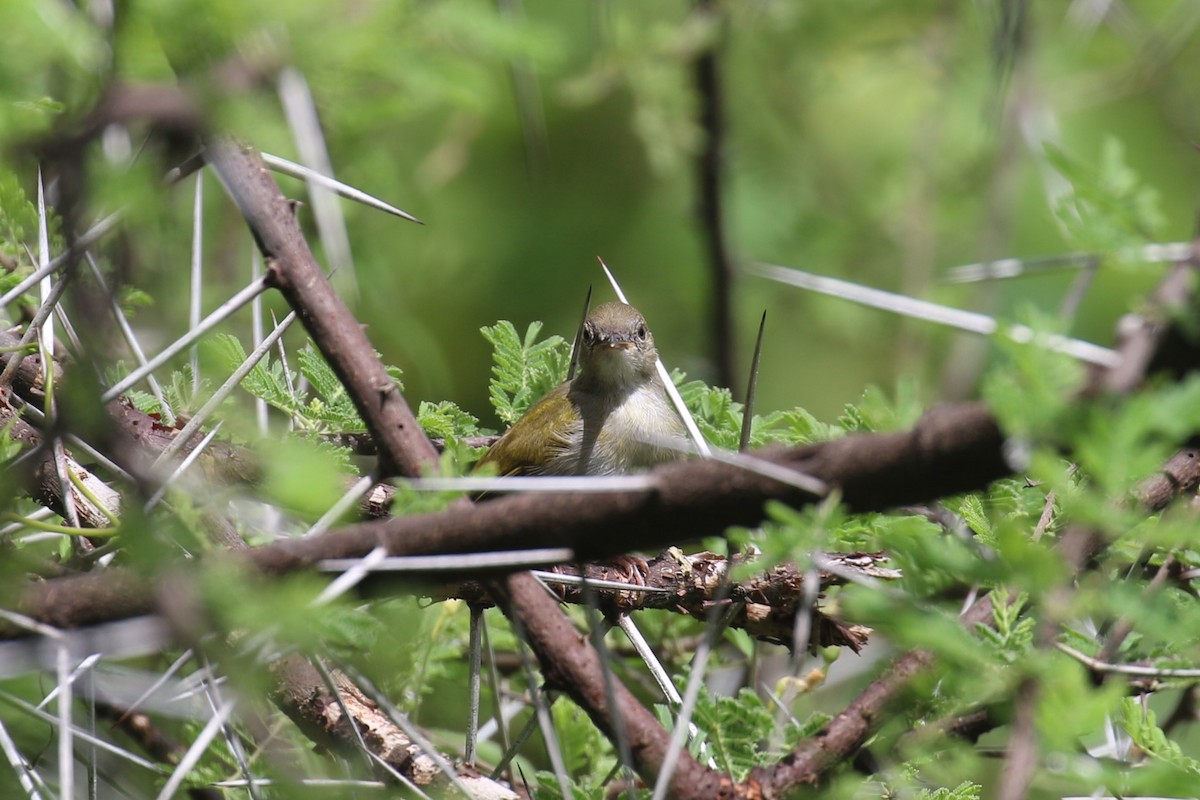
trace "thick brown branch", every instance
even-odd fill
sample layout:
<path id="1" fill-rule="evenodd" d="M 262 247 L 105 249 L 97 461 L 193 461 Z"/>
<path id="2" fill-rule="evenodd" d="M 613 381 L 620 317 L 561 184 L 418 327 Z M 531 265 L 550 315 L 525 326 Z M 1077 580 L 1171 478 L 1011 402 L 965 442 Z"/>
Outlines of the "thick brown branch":
<path id="1" fill-rule="evenodd" d="M 807 740 L 779 764 L 752 777 L 761 780 L 768 796 L 786 792 L 803 783 L 816 783 L 830 767 L 857 751 L 877 728 L 882 711 L 918 675 L 929 670 L 934 664 L 933 657 L 916 649 L 894 662 L 887 672 L 868 687 L 816 737 Z M 1122 364 L 1112 371 L 1093 373 L 1087 395 L 1103 391 L 1128 392 L 1140 385 L 1148 371 L 1168 367 L 1180 372 L 1196 368 L 1198 348 L 1178 331 L 1163 325 L 1143 325 L 1121 341 Z M 1143 506 L 1164 505 L 1186 485 L 1195 486 L 1193 456 L 1185 452 L 1172 459 L 1160 479 L 1143 486 Z M 1175 310 L 1193 303 L 1195 258 L 1177 264 L 1155 293 L 1155 300 Z M 1069 529 L 1058 545 L 1072 571 L 1081 570 L 1089 558 L 1105 545 L 1102 539 L 1079 529 Z M 1022 724 L 1012 755 L 1015 773 L 1008 779 L 1006 792 L 1019 792 L 1036 756 L 1031 725 Z M 991 600 L 985 597 L 963 616 L 966 624 L 982 623 L 991 616 Z M 1026 696 L 1021 713 L 1032 713 L 1032 700 Z"/>
<path id="2" fill-rule="evenodd" d="M 449 792 L 450 781 L 434 759 L 393 722 L 353 681 L 339 671 L 331 671 L 336 698 L 315 667 L 302 656 L 292 655 L 278 661 L 271 667 L 278 681 L 274 694 L 277 704 L 312 740 L 343 753 L 352 754 L 363 744 L 385 764 L 422 789 Z M 473 797 L 514 800 L 518 795 L 466 766 L 459 768 L 458 779 L 466 785 Z M 381 770 L 381 777 L 387 778 L 387 773 Z"/>
<path id="3" fill-rule="evenodd" d="M 255 152 L 225 139 L 216 139 L 207 144 L 206 155 L 242 212 L 264 256 L 270 279 L 300 316 L 314 342 L 346 388 L 377 446 L 384 475 L 416 476 L 437 463 L 437 453 L 415 419 L 408 404 L 371 347 L 362 328 L 332 288 L 307 245 L 291 205 Z"/>
<path id="4" fill-rule="evenodd" d="M 653 472 L 656 487 L 653 491 L 511 495 L 480 506 L 456 507 L 441 512 L 355 524 L 309 539 L 281 541 L 250 551 L 245 556 L 254 567 L 271 574 L 307 568 L 326 558 L 362 557 L 381 544 L 394 556 L 555 547 L 572 547 L 578 560 L 595 561 L 634 550 L 656 548 L 722 534 L 730 525 L 754 525 L 764 520 L 763 502 L 775 499 L 801 508 L 815 499 L 798 488 L 714 460 L 669 463 Z M 846 504 L 858 510 L 877 510 L 977 488 L 1009 472 L 1001 454 L 1003 439 L 994 421 L 980 404 L 934 408 L 912 431 L 890 434 L 863 434 L 809 447 L 762 452 L 763 457 L 841 487 Z M 101 580 L 73 585 L 70 578 L 31 587 L 23 597 L 23 612 L 66 628 L 145 612 L 150 600 L 135 593 L 113 595 Z M 67 608 L 59 604 L 68 592 L 76 600 Z M 0 626 L 0 635 L 18 633 Z"/>
<path id="5" fill-rule="evenodd" d="M 505 611 L 519 618 L 524 634 L 539 658 L 548 687 L 567 692 L 611 740 L 615 735 L 613 709 L 609 704 L 600 657 L 585 637 L 581 637 L 568 619 L 553 602 L 547 603 L 545 591 L 531 574 L 526 572 L 510 576 L 505 585 L 507 600 L 512 606 Z M 654 716 L 618 681 L 612 681 L 612 691 L 617 713 L 639 774 L 652 784 L 662 767 L 671 738 Z M 708 769 L 684 752 L 672 779 L 670 795 L 677 798 L 711 798 L 730 797 L 733 785 L 730 776 Z"/>
<path id="6" fill-rule="evenodd" d="M 1151 295 L 1144 311 L 1124 315 L 1117 327 L 1118 348 L 1123 358 L 1117 367 L 1092 374 L 1092 389 L 1124 394 L 1136 389 L 1150 375 L 1157 372 L 1168 372 L 1177 377 L 1197 368 L 1197 342 L 1186 327 L 1174 324 L 1175 320 L 1182 318 L 1195 319 L 1197 315 L 1197 270 L 1200 265 L 1200 240 L 1196 240 L 1190 257 L 1176 263 Z"/>
<path id="7" fill-rule="evenodd" d="M 663 610 L 707 621 L 715 603 L 735 612 L 725 620 L 728 627 L 741 629 L 761 640 L 791 646 L 798 612 L 802 607 L 804 572 L 792 564 L 781 564 L 723 588 L 730 563 L 725 557 L 709 552 L 686 554 L 673 549 L 647 561 L 645 571 L 638 570 L 637 580 L 631 583 L 624 566 L 611 563 L 557 566 L 552 572 L 577 578 L 582 571 L 589 581 L 607 581 L 628 585 L 628 590 L 591 585 L 586 592 L 581 584 L 544 582 L 564 603 L 579 604 L 595 603 L 605 614 L 643 610 Z M 888 560 L 880 554 L 858 553 L 827 553 L 826 561 L 839 567 L 839 575 L 824 570 L 817 573 L 821 594 L 829 587 L 846 584 L 846 572 L 865 579 L 898 579 L 900 571 L 883 566 Z M 812 610 L 814 620 L 811 647 L 846 646 L 858 652 L 868 639 L 870 629 L 843 623 L 822 613 L 819 606 Z M 487 591 L 477 580 L 430 592 L 435 598 L 458 597 L 475 606 L 489 603 Z M 733 565 L 753 564 L 754 556 L 734 556 Z M 639 587 L 661 591 L 638 591 Z"/>
<path id="8" fill-rule="evenodd" d="M 816 784 L 828 769 L 858 751 L 881 724 L 884 712 L 911 683 L 913 679 L 929 670 L 935 662 L 933 655 L 924 650 L 913 650 L 898 658 L 885 673 L 874 681 L 816 735 L 802 742 L 787 756 L 775 765 L 754 770 L 746 784 L 762 786 L 764 797 L 785 796 L 799 784 Z M 992 601 L 985 597 L 970 608 L 962 617 L 963 623 L 969 626 L 988 621 L 992 615 Z"/>

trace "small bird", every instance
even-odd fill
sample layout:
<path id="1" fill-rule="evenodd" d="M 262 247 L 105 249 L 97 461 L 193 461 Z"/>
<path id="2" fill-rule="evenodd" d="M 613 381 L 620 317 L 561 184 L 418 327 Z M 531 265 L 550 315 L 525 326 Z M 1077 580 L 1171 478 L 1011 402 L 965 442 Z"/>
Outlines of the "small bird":
<path id="1" fill-rule="evenodd" d="M 635 471 L 678 458 L 686 444 L 685 429 L 667 397 L 656 367 L 657 355 L 653 338 L 641 313 L 626 303 L 610 302 L 595 307 L 583 324 L 578 376 L 554 388 L 528 410 L 487 452 L 477 466 L 493 464 L 500 476 L 537 475 L 616 475 Z"/>

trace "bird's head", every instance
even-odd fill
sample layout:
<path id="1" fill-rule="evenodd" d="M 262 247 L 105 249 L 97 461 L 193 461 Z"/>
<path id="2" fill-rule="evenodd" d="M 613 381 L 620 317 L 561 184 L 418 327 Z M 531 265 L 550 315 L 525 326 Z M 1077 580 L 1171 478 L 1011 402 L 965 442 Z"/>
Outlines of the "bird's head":
<path id="1" fill-rule="evenodd" d="M 590 312 L 583 326 L 579 364 L 581 372 L 580 379 L 588 385 L 611 390 L 632 388 L 643 383 L 655 374 L 657 355 L 653 338 L 641 313 L 631 306 L 620 302 L 609 302 L 598 306 Z"/>

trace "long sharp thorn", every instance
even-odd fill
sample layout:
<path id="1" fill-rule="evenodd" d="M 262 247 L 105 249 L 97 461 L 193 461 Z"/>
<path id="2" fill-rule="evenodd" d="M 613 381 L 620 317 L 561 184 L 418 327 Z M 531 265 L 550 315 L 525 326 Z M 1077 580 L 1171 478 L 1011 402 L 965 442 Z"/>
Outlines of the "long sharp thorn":
<path id="1" fill-rule="evenodd" d="M 90 251 L 85 251 L 84 256 L 94 278 L 102 293 L 107 296 L 113 313 L 125 341 L 139 366 L 145 365 L 147 360 L 144 352 L 126 316 L 114 291 L 110 291 L 101 271 Z M 159 383 L 152 373 L 146 376 L 152 393 L 159 405 L 167 422 L 172 425 L 174 421 L 174 413 L 164 396 Z"/>
<path id="2" fill-rule="evenodd" d="M 203 219 L 203 172 L 197 172 L 194 195 L 192 245 L 190 271 L 191 278 L 189 304 L 189 328 L 195 329 L 201 321 L 203 277 L 202 256 Z M 192 372 L 192 391 L 193 399 L 198 396 L 201 388 L 201 379 L 199 373 L 199 345 L 193 345 L 189 359 Z"/>
<path id="3" fill-rule="evenodd" d="M 206 317 L 198 326 L 193 328 L 139 368 L 134 370 L 103 393 L 101 401 L 107 403 L 127 391 L 160 366 L 186 348 L 241 307 L 268 288 L 265 278 L 255 281 L 239 292 Z"/>
<path id="4" fill-rule="evenodd" d="M 659 357 L 656 361 L 656 368 L 666 391 L 682 421 L 699 454 L 703 458 L 709 458 L 712 454 L 711 448 L 701 433 L 692 415 L 686 406 L 662 360 Z M 627 298 L 603 258 L 597 258 L 615 293 L 621 302 L 628 304 Z"/>
<path id="5" fill-rule="evenodd" d="M 251 316 L 252 338 L 256 348 L 264 338 L 263 305 L 263 295 L 257 295 L 251 303 Z M 255 395 L 254 402 L 256 420 L 260 437 L 266 438 L 269 434 L 269 414 L 268 405 L 265 399 Z M 251 254 L 251 279 L 258 279 L 262 273 L 262 257 L 258 247 L 253 247 Z M 283 340 L 279 339 L 280 348 L 283 349 Z"/>
<path id="6" fill-rule="evenodd" d="M 381 708 L 389 719 L 436 764 L 439 769 L 464 796 L 469 798 L 473 795 L 463 782 L 458 773 L 434 746 L 388 698 L 361 672 L 347 665 L 342 668 L 359 686 L 362 691 Z"/>
<path id="7" fill-rule="evenodd" d="M 48 275 L 115 228 L 119 218 L 119 213 L 114 213 L 103 219 L 89 230 L 77 238 L 69 249 L 42 266 L 25 278 L 17 285 L 0 297 L 0 307 L 6 306 L 22 295 Z"/>
<path id="8" fill-rule="evenodd" d="M 605 700 L 611 711 L 610 716 L 620 766 L 626 770 L 627 776 L 632 777 L 636 775 L 628 735 L 623 722 L 615 691 L 615 679 L 610 661 L 611 656 L 603 639 L 612 626 L 602 623 L 597 610 L 595 594 L 586 579 L 586 573 L 581 563 L 579 566 L 580 576 L 584 578 L 583 591 L 586 602 L 586 616 L 593 646 L 599 659 L 604 683 Z M 626 792 L 631 800 L 635 798 L 632 781 L 626 781 Z"/>
<path id="9" fill-rule="evenodd" d="M 38 792 L 32 776 L 33 772 L 28 763 L 18 750 L 14 741 L 8 733 L 2 722 L 0 722 L 0 747 L 17 775 L 21 786 L 25 791 L 30 800 L 41 800 L 41 796 Z"/>
<path id="10" fill-rule="evenodd" d="M 152 772 L 161 775 L 167 775 L 166 770 L 156 764 L 129 751 L 119 747 L 103 739 L 93 737 L 86 731 L 77 727 L 72 730 L 72 735 L 82 741 L 94 744 L 99 748 Z M 53 726 L 60 724 L 59 716 L 41 710 L 15 696 L 0 690 L 0 699 L 22 710 L 28 714 Z"/>
<path id="11" fill-rule="evenodd" d="M 229 701 L 219 707 L 200 732 L 179 761 L 166 784 L 157 796 L 157 800 L 168 800 L 173 797 L 197 764 L 205 751 L 218 734 L 234 710 L 234 703 Z"/>
<path id="12" fill-rule="evenodd" d="M 750 370 L 743 411 L 743 418 L 739 441 L 739 451 L 744 452 L 749 448 L 755 402 L 756 388 L 767 313 L 764 309 L 760 323 Z"/>
<path id="13" fill-rule="evenodd" d="M 498 671 L 495 660 L 495 654 L 490 639 L 486 616 L 481 621 L 482 642 L 483 648 L 487 653 L 487 661 L 493 708 L 502 751 L 508 753 L 510 749 L 510 740 L 508 726 L 503 713 L 503 704 L 501 698 L 501 685 Z M 509 782 L 512 783 L 511 776 L 511 771 L 508 772 Z"/>
<path id="14" fill-rule="evenodd" d="M 568 380 L 574 379 L 578 367 L 580 343 L 582 338 L 583 327 L 590 309 L 593 287 L 589 284 L 582 313 L 572 346 L 571 355 L 571 360 L 567 376 Z"/>
<path id="15" fill-rule="evenodd" d="M 528 638 L 519 615 L 514 615 L 511 620 L 512 629 L 517 639 L 517 647 L 526 681 L 534 704 L 535 716 L 543 738 L 543 743 L 561 792 L 563 798 L 574 796 L 570 790 L 560 743 L 555 730 L 549 708 L 539 688 L 528 646 Z"/>
<path id="16" fill-rule="evenodd" d="M 266 353 L 285 332 L 298 315 L 294 310 L 273 330 L 195 414 L 167 447 L 159 454 L 154 463 L 158 465 L 166 463 L 181 451 L 188 443 L 201 426 L 224 400 L 241 382 Z"/>
<path id="17" fill-rule="evenodd" d="M 70 653 L 66 642 L 60 642 L 57 650 L 58 706 L 59 727 L 58 732 L 58 750 L 60 797 L 64 800 L 72 800 L 74 788 L 74 747 L 72 715 L 72 697 L 71 684 L 67 679 L 69 672 Z"/>
<path id="18" fill-rule="evenodd" d="M 1002 324 L 992 317 L 838 279 L 774 265 L 760 263 L 747 266 L 746 271 L 765 278 L 896 314 L 948 326 L 956 329 L 987 336 L 1000 334 L 1018 343 L 1031 343 L 1085 362 L 1108 368 L 1117 366 L 1121 360 L 1120 353 L 1092 343 L 1055 334 L 1038 337 L 1037 332 L 1028 326 L 1019 324 Z"/>
<path id="19" fill-rule="evenodd" d="M 423 221 L 404 211 L 355 188 L 303 166 L 279 157 L 263 152 L 261 155 L 265 164 L 272 170 L 321 185 L 342 196 L 424 226 Z"/>
<path id="20" fill-rule="evenodd" d="M 38 172 L 38 240 L 39 244 L 38 261 L 39 270 L 45 268 L 50 264 L 48 226 L 48 221 L 42 172 L 39 165 Z M 42 327 L 40 344 L 42 348 L 43 366 L 45 371 L 44 378 L 47 382 L 51 379 L 53 367 L 52 358 L 54 351 L 54 325 L 52 316 L 48 315 Z M 53 290 L 53 279 L 48 272 L 40 281 L 40 300 L 43 305 L 49 303 Z"/>
<path id="21" fill-rule="evenodd" d="M 317 656 L 309 659 L 309 663 L 316 669 L 339 708 L 343 720 L 349 721 L 349 726 L 355 737 L 360 749 L 360 753 L 368 765 L 372 763 L 370 758 L 371 750 L 364 738 L 361 728 L 346 705 L 340 689 L 332 673 L 321 658 Z M 389 772 L 395 775 L 400 774 L 384 760 L 383 764 Z"/>
<path id="22" fill-rule="evenodd" d="M 311 169 L 329 175 L 333 175 L 333 168 L 318 116 L 316 105 L 308 83 L 300 71 L 291 66 L 282 70 L 279 76 L 278 89 L 285 115 L 302 162 Z M 341 205 L 327 188 L 307 180 L 308 193 L 322 248 L 330 265 L 339 271 L 339 290 L 357 298 L 359 290 L 354 267 L 350 241 Z"/>
<path id="23" fill-rule="evenodd" d="M 538 717 L 535 713 L 527 721 L 524 727 L 519 731 L 490 775 L 491 779 L 498 779 L 508 767 L 517 754 L 517 752 L 537 728 L 539 723 Z M 552 706 L 558 695 L 547 692 L 547 702 Z M 541 691 L 536 687 L 532 687 L 531 692 Z"/>
<path id="24" fill-rule="evenodd" d="M 464 750 L 464 760 L 468 766 L 475 767 L 476 751 L 479 727 L 482 657 L 482 626 L 483 608 L 472 606 L 470 610 L 469 651 L 469 683 L 468 690 L 469 702 L 466 738 Z"/>

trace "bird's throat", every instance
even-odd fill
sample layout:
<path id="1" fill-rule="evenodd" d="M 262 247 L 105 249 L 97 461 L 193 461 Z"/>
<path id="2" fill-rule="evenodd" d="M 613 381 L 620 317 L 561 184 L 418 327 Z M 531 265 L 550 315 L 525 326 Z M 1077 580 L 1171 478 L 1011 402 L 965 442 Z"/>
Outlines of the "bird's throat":
<path id="1" fill-rule="evenodd" d="M 573 389 L 597 396 L 611 396 L 615 404 L 639 388 L 653 381 L 657 376 L 653 369 L 654 359 L 650 358 L 648 368 L 644 355 L 631 349 L 605 348 L 593 349 L 582 362 L 580 374 L 573 383 Z"/>

